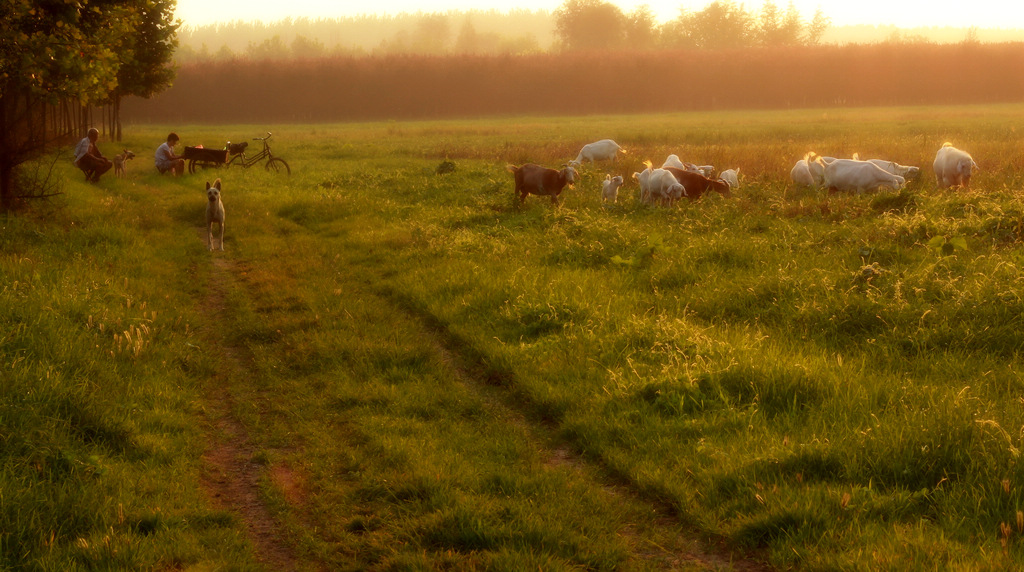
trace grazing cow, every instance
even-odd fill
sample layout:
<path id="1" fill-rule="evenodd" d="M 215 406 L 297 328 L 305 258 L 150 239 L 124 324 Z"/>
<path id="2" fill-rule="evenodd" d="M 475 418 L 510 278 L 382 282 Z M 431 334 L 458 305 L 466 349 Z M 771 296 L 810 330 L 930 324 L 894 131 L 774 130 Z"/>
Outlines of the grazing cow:
<path id="1" fill-rule="evenodd" d="M 687 170 L 670 167 L 664 169 L 669 171 L 673 176 L 684 188 L 683 193 L 690 201 L 696 200 L 709 190 L 713 190 L 726 197 L 731 196 L 730 185 L 725 181 L 721 179 L 715 180 L 710 179 L 699 173 L 695 173 Z"/>
<path id="2" fill-rule="evenodd" d="M 520 203 L 524 202 L 527 194 L 544 195 L 550 196 L 553 204 L 558 204 L 558 196 L 566 185 L 573 186 L 577 175 L 576 171 L 571 167 L 567 166 L 559 170 L 550 169 L 534 164 L 525 164 L 519 167 L 508 165 L 506 169 L 514 174 L 515 186 L 515 192 L 519 194 Z"/>
<path id="3" fill-rule="evenodd" d="M 882 186 L 890 187 L 897 191 L 905 185 L 905 180 L 902 176 L 892 174 L 872 162 L 849 159 L 839 159 L 827 164 L 819 157 L 818 162 L 823 166 L 824 174 L 824 185 L 830 192 L 843 191 L 855 191 L 859 193 L 869 190 L 874 190 Z"/>
<path id="4" fill-rule="evenodd" d="M 903 177 L 906 181 L 910 181 L 916 179 L 920 172 L 920 168 L 915 166 L 905 166 L 893 161 L 874 159 L 867 160 L 873 163 L 885 170 L 891 174 Z"/>
<path id="5" fill-rule="evenodd" d="M 961 187 L 968 189 L 973 170 L 978 167 L 969 154 L 952 146 L 952 144 L 947 142 L 938 151 L 933 166 L 939 188 Z"/>
<path id="6" fill-rule="evenodd" d="M 568 163 L 570 167 L 581 167 L 583 162 L 588 161 L 595 162 L 599 160 L 615 160 L 619 151 L 626 154 L 626 150 L 621 147 L 614 141 L 610 139 L 606 139 L 584 145 L 576 158 Z"/>
<path id="7" fill-rule="evenodd" d="M 623 177 L 618 175 L 614 177 L 610 175 L 606 175 L 606 179 L 602 182 L 602 202 L 617 202 L 618 189 L 623 185 Z"/>

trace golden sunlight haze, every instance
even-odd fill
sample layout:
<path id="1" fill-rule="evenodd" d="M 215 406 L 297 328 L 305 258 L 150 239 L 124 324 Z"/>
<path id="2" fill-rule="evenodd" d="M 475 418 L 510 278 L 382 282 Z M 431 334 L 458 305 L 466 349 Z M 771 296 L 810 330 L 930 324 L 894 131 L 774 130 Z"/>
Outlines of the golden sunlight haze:
<path id="1" fill-rule="evenodd" d="M 835 26 L 860 25 L 893 25 L 903 28 L 927 27 L 982 28 L 996 28 L 1009 29 L 1024 28 L 1024 6 L 999 0 L 976 0 L 968 4 L 954 0 L 941 0 L 929 2 L 914 2 L 883 0 L 862 0 L 858 2 L 818 0 L 793 0 L 793 4 L 805 19 L 810 19 L 819 7 Z M 404 13 L 484 10 L 509 11 L 509 3 L 492 0 L 379 0 L 371 4 L 310 0 L 292 0 L 285 2 L 274 0 L 222 0 L 218 2 L 203 0 L 179 0 L 176 15 L 187 26 L 201 26 L 217 22 L 254 21 L 272 22 L 289 18 L 342 18 L 366 14 L 389 15 Z M 660 21 L 673 20 L 681 9 L 700 11 L 711 2 L 704 0 L 613 0 L 612 3 L 627 13 L 646 3 Z M 515 9 L 555 11 L 564 2 L 557 0 L 521 0 L 515 3 Z M 733 2 L 744 6 L 748 11 L 759 11 L 764 2 Z M 784 10 L 789 0 L 773 0 L 776 6 Z"/>

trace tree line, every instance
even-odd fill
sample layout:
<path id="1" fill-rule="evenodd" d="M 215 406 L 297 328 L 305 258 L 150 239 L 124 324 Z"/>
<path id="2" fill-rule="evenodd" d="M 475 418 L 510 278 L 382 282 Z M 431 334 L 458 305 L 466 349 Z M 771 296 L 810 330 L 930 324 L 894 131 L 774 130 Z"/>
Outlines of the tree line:
<path id="1" fill-rule="evenodd" d="M 636 51 L 594 50 L 514 56 L 490 55 L 431 56 L 421 55 L 341 56 L 303 61 L 216 61 L 181 68 L 174 86 L 153 100 L 133 99 L 126 103 L 126 116 L 143 123 L 255 124 L 482 117 L 491 116 L 619 114 L 725 109 L 807 108 L 844 106 L 1012 103 L 1024 99 L 1024 76 L 1005 71 L 1024 68 L 1024 42 L 996 44 L 883 44 L 759 47 L 706 50 Z M 210 89 L 219 84 L 233 89 Z"/>
<path id="2" fill-rule="evenodd" d="M 657 50 L 668 49 L 709 49 L 768 46 L 818 45 L 831 20 L 819 9 L 808 21 L 791 2 L 783 9 L 770 0 L 766 0 L 757 12 L 729 0 L 714 0 L 701 10 L 681 11 L 676 19 L 660 24 L 646 4 L 628 13 L 605 0 L 567 0 L 555 11 L 480 11 L 406 14 L 382 17 L 370 16 L 327 20 L 289 19 L 277 23 L 237 22 L 183 29 L 179 35 L 183 46 L 175 58 L 180 64 L 218 59 L 303 59 L 344 55 L 381 55 L 404 54 L 437 55 L 519 55 L 599 49 Z"/>
<path id="3" fill-rule="evenodd" d="M 150 97 L 169 86 L 174 76 L 170 63 L 177 44 L 175 33 L 178 26 L 173 17 L 176 0 L 0 0 L 0 208 L 9 209 L 18 197 L 15 190 L 18 168 L 55 145 L 65 143 L 84 132 L 92 120 L 91 109 L 102 104 L 109 110 L 110 132 L 120 137 L 119 112 L 122 100 L 129 96 Z"/>
<path id="4" fill-rule="evenodd" d="M 554 13 L 558 48 L 567 51 L 602 49 L 656 50 L 661 49 L 712 49 L 817 45 L 831 21 L 819 8 L 809 23 L 805 21 L 791 1 L 785 9 L 781 9 L 771 0 L 766 0 L 759 13 L 750 12 L 743 5 L 727 0 L 715 0 L 699 11 L 682 10 L 676 19 L 661 25 L 657 25 L 653 12 L 644 4 L 627 14 L 616 6 L 602 0 L 566 0 Z"/>

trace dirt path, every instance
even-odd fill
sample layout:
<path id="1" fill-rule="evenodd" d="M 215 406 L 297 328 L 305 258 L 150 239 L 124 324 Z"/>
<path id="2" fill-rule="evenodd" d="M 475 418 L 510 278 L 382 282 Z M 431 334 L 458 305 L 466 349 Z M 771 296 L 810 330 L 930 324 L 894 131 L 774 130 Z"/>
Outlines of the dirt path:
<path id="1" fill-rule="evenodd" d="M 276 571 L 289 571 L 297 569 L 298 564 L 292 547 L 283 540 L 284 535 L 277 520 L 272 516 L 261 496 L 259 481 L 264 467 L 253 459 L 255 451 L 245 427 L 233 414 L 233 400 L 228 390 L 232 380 L 243 379 L 251 375 L 250 358 L 244 348 L 234 346 L 212 326 L 202 333 L 208 346 L 207 350 L 217 353 L 217 363 L 222 369 L 209 383 L 206 404 L 210 424 L 209 433 L 210 445 L 202 457 L 207 469 L 203 484 L 215 506 L 236 514 L 241 520 L 259 559 L 268 569 Z M 212 316 L 211 324 L 230 324 L 225 302 L 227 291 L 235 281 L 237 270 L 233 261 L 222 256 L 214 256 L 210 287 L 201 303 L 204 315 Z M 205 228 L 201 233 L 205 245 Z"/>
<path id="2" fill-rule="evenodd" d="M 516 386 L 512 373 L 491 370 L 471 347 L 454 337 L 434 316 L 417 311 L 398 294 L 377 291 L 373 294 L 402 309 L 411 323 L 417 324 L 440 358 L 456 373 L 454 381 L 482 398 L 495 413 L 522 431 L 547 466 L 571 472 L 575 478 L 605 496 L 608 503 L 630 508 L 627 512 L 642 516 L 620 527 L 620 535 L 629 547 L 634 567 L 657 570 L 725 570 L 759 572 L 771 569 L 756 560 L 733 555 L 675 517 L 672 509 L 642 495 L 629 484 L 609 475 L 604 468 L 582 457 L 557 438 L 557 429 L 530 418 L 527 407 L 507 388 Z M 277 519 L 272 515 L 261 493 L 260 481 L 268 469 L 253 459 L 256 450 L 242 421 L 234 413 L 235 405 L 229 388 L 253 376 L 252 357 L 246 348 L 236 345 L 215 325 L 232 323 L 226 295 L 236 288 L 245 288 L 240 278 L 244 270 L 234 259 L 219 253 L 212 253 L 209 288 L 201 302 L 202 314 L 212 317 L 201 333 L 209 352 L 215 353 L 219 370 L 208 386 L 206 398 L 209 446 L 202 458 L 207 470 L 203 483 L 214 505 L 238 516 L 259 560 L 267 569 L 284 572 L 316 564 L 300 560 Z M 302 502 L 293 505 L 294 510 L 302 511 Z M 205 228 L 199 232 L 205 246 Z"/>

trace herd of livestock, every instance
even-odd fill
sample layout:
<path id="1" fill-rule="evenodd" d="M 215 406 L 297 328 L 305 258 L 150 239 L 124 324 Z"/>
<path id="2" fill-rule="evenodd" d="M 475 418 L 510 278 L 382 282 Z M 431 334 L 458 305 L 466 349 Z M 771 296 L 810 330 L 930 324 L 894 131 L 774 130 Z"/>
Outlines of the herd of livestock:
<path id="1" fill-rule="evenodd" d="M 817 155 L 811 151 L 795 163 L 789 175 L 796 185 L 827 189 L 831 192 L 851 191 L 860 193 L 882 187 L 898 190 L 921 173 L 919 167 L 901 165 L 893 161 L 879 159 L 861 160 L 856 155 L 851 160 Z M 649 161 L 644 162 L 646 169 L 631 176 L 639 185 L 639 200 L 646 204 L 672 204 L 684 197 L 692 201 L 712 190 L 728 197 L 739 184 L 739 169 L 724 170 L 713 179 L 714 166 L 700 166 L 682 161 L 673 153 L 659 169 Z M 507 167 L 514 175 L 515 191 L 523 202 L 528 194 L 547 196 L 557 205 L 559 195 L 566 185 L 573 185 L 578 177 L 577 169 L 587 162 L 614 160 L 626 150 L 610 139 L 605 139 L 583 146 L 577 157 L 558 170 L 531 164 Z M 977 165 L 968 153 L 945 143 L 937 152 L 933 166 L 938 186 L 942 188 L 969 186 L 971 175 Z M 602 184 L 602 201 L 616 202 L 619 188 L 625 183 L 623 177 L 607 175 Z"/>

